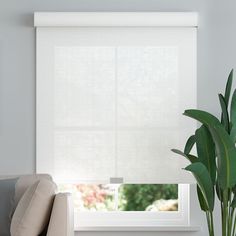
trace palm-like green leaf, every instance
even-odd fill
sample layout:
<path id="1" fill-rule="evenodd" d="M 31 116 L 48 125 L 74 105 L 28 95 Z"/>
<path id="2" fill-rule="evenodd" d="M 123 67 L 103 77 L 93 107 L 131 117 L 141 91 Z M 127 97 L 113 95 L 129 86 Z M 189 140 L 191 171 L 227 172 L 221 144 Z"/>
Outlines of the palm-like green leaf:
<path id="1" fill-rule="evenodd" d="M 236 208 L 236 196 L 235 194 L 231 203 L 231 207 L 234 208 Z"/>
<path id="2" fill-rule="evenodd" d="M 183 156 L 192 163 L 184 169 L 191 171 L 197 182 L 197 193 L 201 209 L 206 212 L 208 223 L 209 234 L 213 236 L 214 232 L 212 214 L 214 206 L 215 193 L 214 188 L 216 190 L 218 197 L 221 202 L 222 226 L 222 235 L 230 234 L 234 234 L 235 226 L 236 217 L 231 212 L 232 209 L 236 208 L 236 173 L 235 169 L 236 165 L 236 149 L 235 145 L 236 141 L 236 89 L 234 92 L 230 103 L 231 92 L 233 77 L 233 69 L 228 77 L 224 95 L 218 94 L 222 112 L 220 121 L 213 115 L 205 111 L 195 109 L 187 110 L 183 114 L 194 119 L 202 123 L 203 124 L 187 141 L 183 152 L 175 149 L 171 151 Z M 191 151 L 196 142 L 198 158 L 190 154 Z M 232 224 L 234 228 L 231 233 Z"/>
<path id="3" fill-rule="evenodd" d="M 230 133 L 230 137 L 233 143 L 235 143 L 236 141 L 236 124 L 232 126 Z"/>
<path id="4" fill-rule="evenodd" d="M 171 151 L 184 157 L 189 161 L 192 163 L 198 162 L 198 158 L 195 156 L 190 154 L 186 154 L 183 152 L 177 149 L 171 149 Z"/>
<path id="5" fill-rule="evenodd" d="M 225 90 L 225 96 L 224 96 L 226 104 L 226 107 L 228 107 L 229 101 L 231 90 L 233 78 L 233 69 L 232 69 L 228 77 L 228 78 Z"/>
<path id="6" fill-rule="evenodd" d="M 218 198 L 221 202 L 223 199 L 223 193 L 219 186 L 217 185 L 219 184 L 214 185 L 216 186 L 216 193 L 218 197 Z M 218 183 L 218 180 L 215 181 Z"/>
<path id="7" fill-rule="evenodd" d="M 189 137 L 187 141 L 185 146 L 184 151 L 185 154 L 189 154 L 191 151 L 196 141 L 195 139 L 195 135 L 193 135 Z"/>
<path id="8" fill-rule="evenodd" d="M 232 97 L 230 109 L 230 116 L 232 124 L 236 124 L 236 89 L 235 89 Z"/>
<path id="9" fill-rule="evenodd" d="M 236 163 L 236 148 L 229 135 L 222 126 L 215 126 L 210 129 L 215 145 L 216 149 L 218 168 L 217 172 L 218 174 L 218 179 L 219 185 L 221 189 L 225 189 L 233 187 L 236 183 L 236 173 L 235 169 Z"/>
<path id="10" fill-rule="evenodd" d="M 233 197 L 233 199 L 231 203 L 231 207 L 236 208 L 236 187 L 235 185 L 232 189 Z"/>
<path id="11" fill-rule="evenodd" d="M 207 126 L 220 126 L 221 124 L 219 120 L 213 115 L 205 111 L 195 109 L 191 109 L 189 110 L 185 110 L 184 115 L 192 118 L 197 120 L 203 124 Z"/>
<path id="12" fill-rule="evenodd" d="M 209 210 L 208 209 L 206 202 L 205 203 L 204 197 L 201 191 L 201 190 L 197 184 L 197 192 L 199 203 L 200 204 L 201 210 L 205 211 Z"/>
<path id="13" fill-rule="evenodd" d="M 196 130 L 195 134 L 197 150 L 199 161 L 203 163 L 207 168 L 209 172 L 211 177 L 212 183 L 215 183 L 216 175 L 216 169 L 215 146 L 211 135 L 209 131 L 206 127 L 207 126 L 202 125 L 199 129 Z"/>
<path id="14" fill-rule="evenodd" d="M 199 187 L 204 200 L 207 208 L 209 211 L 213 211 L 214 207 L 214 190 L 210 175 L 205 165 L 200 162 L 196 162 L 196 163 L 191 164 L 184 169 L 192 172 L 196 180 Z"/>
<path id="15" fill-rule="evenodd" d="M 229 117 L 226 103 L 225 99 L 222 94 L 219 94 L 219 99 L 221 107 L 222 113 L 222 124 L 224 125 L 225 129 L 228 133 L 230 132 Z"/>

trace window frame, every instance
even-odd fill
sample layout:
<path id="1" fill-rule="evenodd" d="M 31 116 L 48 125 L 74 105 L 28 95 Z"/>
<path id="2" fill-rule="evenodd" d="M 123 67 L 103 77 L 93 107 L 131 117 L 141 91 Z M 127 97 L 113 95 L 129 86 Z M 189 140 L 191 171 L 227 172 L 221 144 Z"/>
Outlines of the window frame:
<path id="1" fill-rule="evenodd" d="M 174 212 L 157 212 L 125 211 L 103 212 L 75 212 L 74 219 L 75 231 L 89 231 L 95 229 L 103 229 L 107 227 L 109 229 L 119 229 L 117 228 L 123 229 L 141 227 L 145 228 L 148 227 L 152 228 L 161 227 L 180 227 L 178 226 L 187 227 L 190 225 L 190 188 L 190 184 L 178 184 L 178 211 Z"/>

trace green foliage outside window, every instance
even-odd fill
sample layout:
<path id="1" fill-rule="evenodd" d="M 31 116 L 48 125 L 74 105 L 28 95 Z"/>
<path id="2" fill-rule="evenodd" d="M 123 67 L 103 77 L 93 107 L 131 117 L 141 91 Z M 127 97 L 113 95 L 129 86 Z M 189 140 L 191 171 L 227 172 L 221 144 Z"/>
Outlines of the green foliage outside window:
<path id="1" fill-rule="evenodd" d="M 168 200 L 171 199 L 178 199 L 178 185 L 176 184 L 125 184 L 120 187 L 119 192 L 120 199 L 119 204 L 119 208 L 120 210 L 129 211 L 145 211 L 146 208 L 151 205 L 154 201 L 162 199 Z"/>

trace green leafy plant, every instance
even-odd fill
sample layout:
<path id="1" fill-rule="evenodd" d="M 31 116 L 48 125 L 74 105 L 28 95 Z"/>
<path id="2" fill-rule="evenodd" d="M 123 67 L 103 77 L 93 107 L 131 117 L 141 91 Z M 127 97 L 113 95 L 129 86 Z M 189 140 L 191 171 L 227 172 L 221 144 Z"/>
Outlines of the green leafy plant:
<path id="1" fill-rule="evenodd" d="M 219 94 L 219 101 L 221 109 L 221 118 L 219 119 L 213 115 L 205 111 L 192 109 L 190 110 L 186 110 L 183 114 L 200 122 L 202 126 L 195 131 L 195 132 L 187 141 L 183 152 L 176 149 L 172 149 L 173 152 L 183 156 L 190 161 L 191 164 L 184 169 L 193 173 L 197 183 L 197 193 L 201 209 L 206 213 L 209 233 L 210 236 L 214 236 L 214 219 L 213 214 L 216 195 L 220 202 L 221 210 L 222 236 L 236 236 L 236 150 L 235 144 L 236 140 L 236 88 L 231 97 L 231 92 L 233 77 L 233 69 L 228 77 L 224 95 Z M 196 145 L 196 155 L 191 154 L 192 148 Z"/>
<path id="2" fill-rule="evenodd" d="M 125 184 L 120 187 L 119 194 L 121 197 L 119 207 L 121 210 L 128 211 L 145 211 L 148 206 L 152 204 L 153 204 L 154 201 L 162 199 L 168 200 L 169 199 L 177 199 L 178 197 L 178 185 L 176 184 Z"/>

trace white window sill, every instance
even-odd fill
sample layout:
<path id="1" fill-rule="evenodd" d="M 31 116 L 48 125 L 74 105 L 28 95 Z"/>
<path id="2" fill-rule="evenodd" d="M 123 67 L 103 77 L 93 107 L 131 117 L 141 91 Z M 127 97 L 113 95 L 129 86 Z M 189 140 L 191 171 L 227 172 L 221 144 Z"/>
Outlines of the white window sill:
<path id="1" fill-rule="evenodd" d="M 159 232 L 168 231 L 172 232 L 174 231 L 178 232 L 191 231 L 189 232 L 200 231 L 201 229 L 201 227 L 197 226 L 93 226 L 89 227 L 76 227 L 75 230 L 76 232 L 81 231 L 131 231 L 135 232 L 140 231 L 155 231 Z"/>

